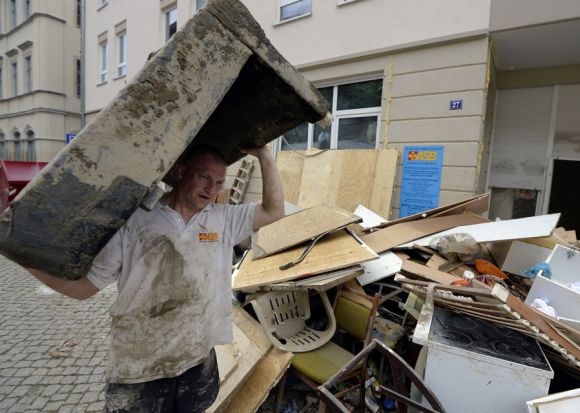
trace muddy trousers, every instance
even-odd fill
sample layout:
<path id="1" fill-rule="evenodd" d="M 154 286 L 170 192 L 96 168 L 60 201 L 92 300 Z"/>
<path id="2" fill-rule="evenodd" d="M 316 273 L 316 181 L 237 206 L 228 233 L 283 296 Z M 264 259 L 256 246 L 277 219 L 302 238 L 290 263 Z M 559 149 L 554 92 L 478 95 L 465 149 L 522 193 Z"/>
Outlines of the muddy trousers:
<path id="1" fill-rule="evenodd" d="M 217 397 L 220 381 L 215 351 L 212 349 L 208 357 L 203 363 L 188 370 L 179 376 L 172 378 L 167 378 L 136 384 L 125 384 L 107 383 L 105 396 L 106 402 L 104 412 L 112 413 L 201 413 L 211 406 Z"/>

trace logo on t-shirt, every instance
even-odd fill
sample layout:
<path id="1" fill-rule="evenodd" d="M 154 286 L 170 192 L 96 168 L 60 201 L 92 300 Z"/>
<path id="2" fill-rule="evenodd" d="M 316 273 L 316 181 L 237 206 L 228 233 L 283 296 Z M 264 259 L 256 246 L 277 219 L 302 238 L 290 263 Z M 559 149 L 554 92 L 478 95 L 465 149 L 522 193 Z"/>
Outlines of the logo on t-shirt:
<path id="1" fill-rule="evenodd" d="M 211 242 L 218 241 L 219 237 L 217 232 L 200 232 L 199 235 L 199 241 L 204 242 Z"/>

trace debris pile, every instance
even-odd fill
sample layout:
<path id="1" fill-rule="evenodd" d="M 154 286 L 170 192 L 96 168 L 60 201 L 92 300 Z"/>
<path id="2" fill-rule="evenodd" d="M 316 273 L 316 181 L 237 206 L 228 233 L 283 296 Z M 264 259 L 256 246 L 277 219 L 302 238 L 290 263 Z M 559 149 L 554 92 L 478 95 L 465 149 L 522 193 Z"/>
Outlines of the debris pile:
<path id="1" fill-rule="evenodd" d="M 527 403 L 552 393 L 550 384 L 562 375 L 565 391 L 580 386 L 580 253 L 574 231 L 557 228 L 559 214 L 554 214 L 492 222 L 483 216 L 488 206 L 488 194 L 388 222 L 369 207 L 340 208 L 333 203 L 321 203 L 293 213 L 258 232 L 234 270 L 233 287 L 245 308 L 256 317 L 270 343 L 283 354 L 292 354 L 287 373 L 277 372 L 280 382 L 262 406 L 261 411 L 317 411 L 319 402 L 336 411 L 354 410 L 363 403 L 369 411 L 403 411 L 405 405 L 418 411 L 524 411 Z M 296 393 L 303 392 L 302 403 L 296 403 Z M 294 192 L 303 193 L 301 185 Z"/>

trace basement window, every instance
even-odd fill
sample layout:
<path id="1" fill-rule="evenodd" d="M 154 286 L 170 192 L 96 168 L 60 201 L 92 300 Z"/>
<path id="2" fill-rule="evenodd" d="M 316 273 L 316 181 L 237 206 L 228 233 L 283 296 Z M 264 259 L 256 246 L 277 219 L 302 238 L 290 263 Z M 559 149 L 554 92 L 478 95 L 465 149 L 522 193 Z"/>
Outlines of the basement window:
<path id="1" fill-rule="evenodd" d="M 312 11 L 312 0 L 279 0 L 279 22 L 281 22 L 305 16 L 310 15 Z"/>

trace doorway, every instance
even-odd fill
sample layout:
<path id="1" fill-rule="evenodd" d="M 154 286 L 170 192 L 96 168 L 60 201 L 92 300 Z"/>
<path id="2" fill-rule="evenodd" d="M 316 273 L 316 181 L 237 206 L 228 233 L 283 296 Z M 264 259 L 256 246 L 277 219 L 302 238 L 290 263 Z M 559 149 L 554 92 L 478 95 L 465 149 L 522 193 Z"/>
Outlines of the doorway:
<path id="1" fill-rule="evenodd" d="M 554 164 L 548 212 L 553 214 L 558 212 L 562 214 L 559 221 L 558 226 L 562 226 L 567 230 L 574 230 L 580 235 L 580 215 L 577 210 L 580 205 L 580 183 L 578 180 L 580 176 L 580 161 L 554 159 Z"/>

